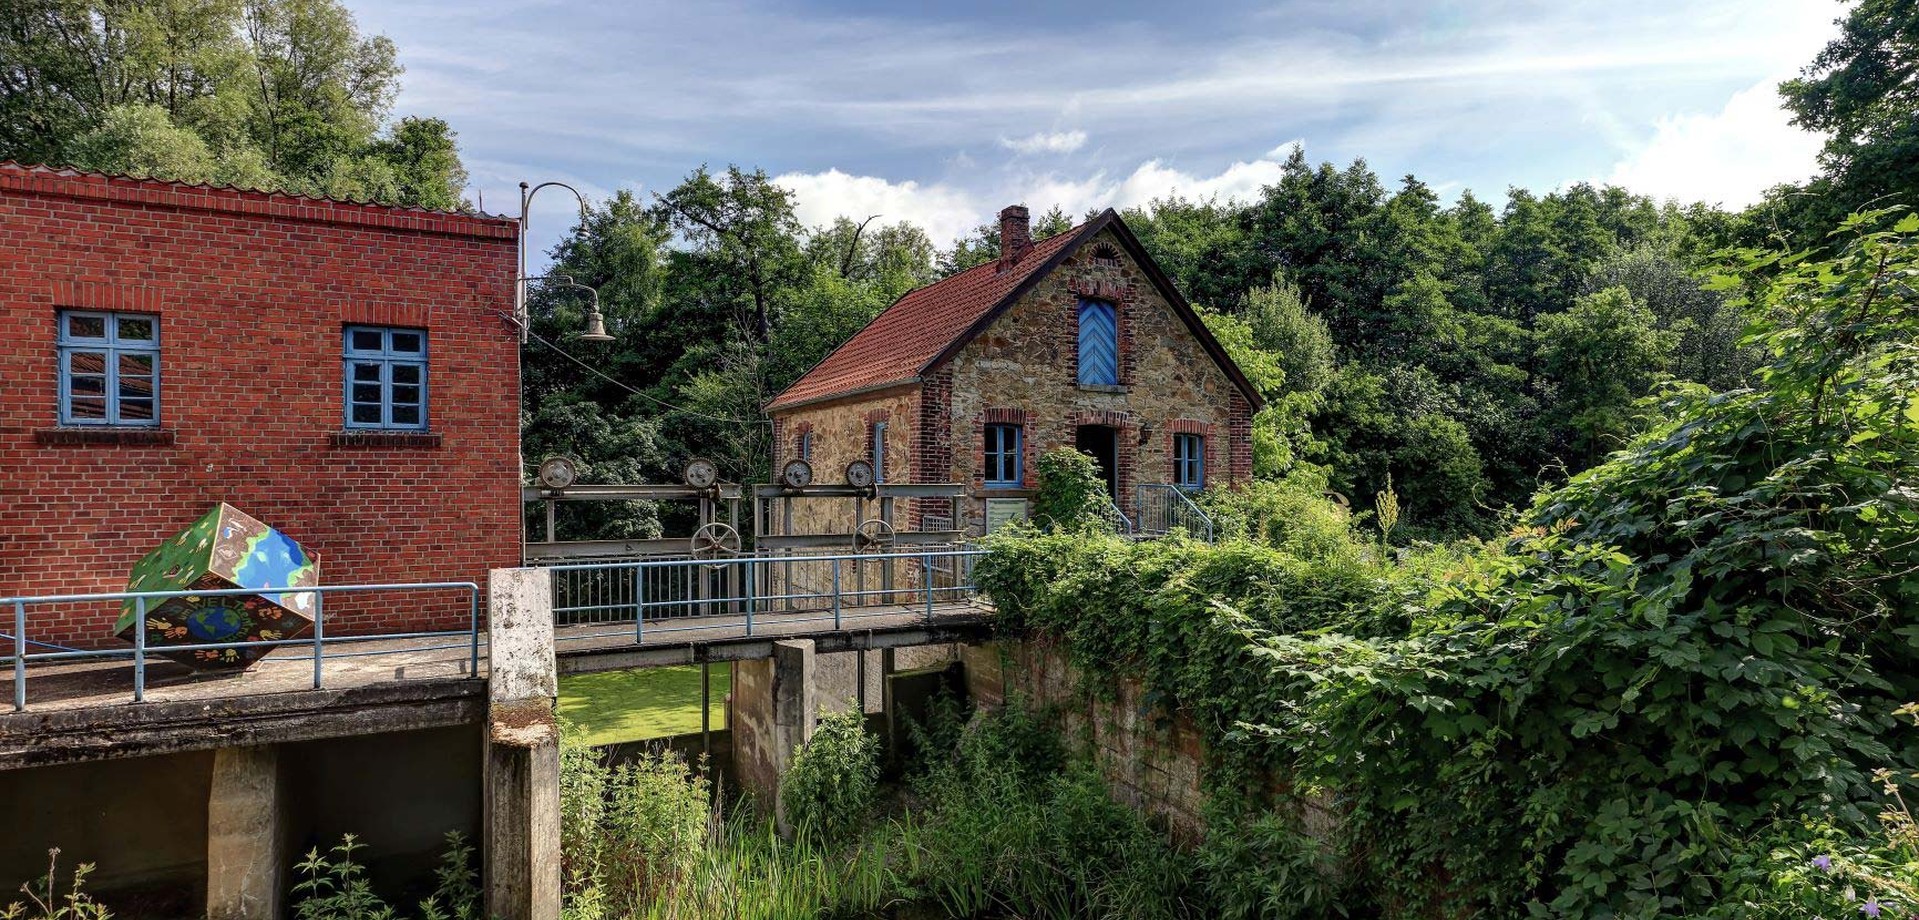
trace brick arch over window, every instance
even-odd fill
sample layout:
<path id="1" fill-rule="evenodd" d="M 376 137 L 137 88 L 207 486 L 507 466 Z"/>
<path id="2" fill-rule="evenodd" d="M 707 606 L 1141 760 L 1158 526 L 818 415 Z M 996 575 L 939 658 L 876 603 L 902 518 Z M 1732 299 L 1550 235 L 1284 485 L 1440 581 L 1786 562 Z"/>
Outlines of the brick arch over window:
<path id="1" fill-rule="evenodd" d="M 1083 425 L 1105 425 L 1127 430 L 1136 428 L 1138 423 L 1132 413 L 1124 410 L 1092 410 L 1079 412 L 1071 418 L 1070 424 L 1076 427 Z"/>
<path id="2" fill-rule="evenodd" d="M 1133 382 L 1136 357 L 1133 341 L 1139 300 L 1131 286 L 1102 279 L 1083 278 L 1070 281 L 1066 287 L 1073 297 L 1063 311 L 1063 352 L 1068 358 L 1065 369 L 1069 386 L 1080 386 L 1080 302 L 1089 300 L 1111 305 L 1114 329 L 1115 384 L 1124 388 Z"/>
<path id="3" fill-rule="evenodd" d="M 814 431 L 814 424 L 810 421 L 801 421 L 793 424 L 791 433 L 792 443 L 792 452 L 790 456 L 794 458 L 810 460 L 808 442 Z"/>
<path id="4" fill-rule="evenodd" d="M 1199 435 L 1202 439 L 1202 480 L 1208 484 L 1237 477 L 1228 467 L 1229 460 L 1223 439 L 1217 436 L 1219 426 L 1209 421 L 1182 418 L 1168 421 L 1165 426 L 1165 448 L 1167 460 L 1166 476 L 1168 482 L 1177 482 L 1177 454 L 1176 443 L 1178 435 Z"/>
<path id="5" fill-rule="evenodd" d="M 976 489 L 983 488 L 985 483 L 986 460 L 985 456 L 986 428 L 990 425 L 1014 425 L 1020 428 L 1019 448 L 1021 477 L 1020 488 L 1031 488 L 1034 484 L 1038 447 L 1038 439 L 1029 424 L 1029 413 L 1024 408 L 986 407 L 973 418 L 974 442 L 971 447 L 973 458 L 971 486 Z"/>

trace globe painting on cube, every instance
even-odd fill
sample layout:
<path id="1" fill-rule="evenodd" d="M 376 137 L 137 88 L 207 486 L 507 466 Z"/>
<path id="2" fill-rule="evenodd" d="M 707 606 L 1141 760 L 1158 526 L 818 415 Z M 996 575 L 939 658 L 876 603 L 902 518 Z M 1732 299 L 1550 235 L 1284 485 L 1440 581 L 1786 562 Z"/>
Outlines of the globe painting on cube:
<path id="1" fill-rule="evenodd" d="M 314 586 L 319 583 L 318 558 L 283 533 L 223 502 L 134 564 L 128 586 L 130 592 L 236 589 L 259 589 L 260 594 L 195 596 L 147 600 L 143 625 L 137 600 L 126 599 L 114 633 L 125 641 L 136 642 L 135 628 L 144 628 L 146 645 L 153 652 L 198 669 L 243 670 L 273 650 L 270 646 L 195 648 L 189 646 L 299 639 L 310 631 L 319 599 L 315 592 L 273 590 Z"/>

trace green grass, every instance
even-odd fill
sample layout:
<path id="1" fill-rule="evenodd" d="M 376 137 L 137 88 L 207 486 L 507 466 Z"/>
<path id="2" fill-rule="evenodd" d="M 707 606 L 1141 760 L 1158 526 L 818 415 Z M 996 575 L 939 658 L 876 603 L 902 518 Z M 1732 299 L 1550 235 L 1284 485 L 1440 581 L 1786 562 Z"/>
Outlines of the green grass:
<path id="1" fill-rule="evenodd" d="M 587 744 L 600 745 L 700 732 L 700 668 L 693 665 L 562 676 L 559 685 L 559 714 L 586 733 Z M 710 684 L 712 729 L 724 728 L 724 699 L 730 687 L 730 667 L 713 667 Z"/>

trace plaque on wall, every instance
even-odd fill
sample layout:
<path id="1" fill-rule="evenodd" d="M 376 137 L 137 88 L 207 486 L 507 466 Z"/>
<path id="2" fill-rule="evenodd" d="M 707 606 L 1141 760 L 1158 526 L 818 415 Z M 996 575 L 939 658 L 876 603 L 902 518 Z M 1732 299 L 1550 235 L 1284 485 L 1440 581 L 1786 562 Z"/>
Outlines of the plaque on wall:
<path id="1" fill-rule="evenodd" d="M 1003 525 L 1015 521 L 1023 521 L 1027 519 L 1027 501 L 1023 499 L 986 499 L 985 526 L 987 534 L 995 532 Z"/>

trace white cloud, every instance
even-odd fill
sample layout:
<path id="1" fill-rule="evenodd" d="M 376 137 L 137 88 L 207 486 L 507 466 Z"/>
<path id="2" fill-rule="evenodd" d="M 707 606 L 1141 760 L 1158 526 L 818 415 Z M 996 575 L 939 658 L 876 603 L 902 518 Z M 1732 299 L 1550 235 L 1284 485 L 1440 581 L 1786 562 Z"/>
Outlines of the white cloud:
<path id="1" fill-rule="evenodd" d="M 1264 155 L 1264 159 L 1283 161 L 1290 156 L 1294 148 L 1304 146 L 1304 138 L 1293 138 L 1275 146 Z"/>
<path id="2" fill-rule="evenodd" d="M 1062 154 L 1074 152 L 1084 146 L 1088 138 L 1087 132 L 1078 130 L 1063 132 L 1040 132 L 1021 138 L 1000 138 L 999 142 L 1001 146 L 1022 155 L 1043 154 Z"/>
<path id="3" fill-rule="evenodd" d="M 842 215 L 858 221 L 879 214 L 879 222 L 888 224 L 906 221 L 925 229 L 934 241 L 942 244 L 970 232 L 981 220 L 982 207 L 972 196 L 954 187 L 941 184 L 924 184 L 911 180 L 895 182 L 880 177 L 851 175 L 834 168 L 822 173 L 787 173 L 775 177 L 773 181 L 793 192 L 796 215 L 804 226 L 824 226 Z"/>
<path id="4" fill-rule="evenodd" d="M 992 219 L 1002 205 L 1023 202 L 1038 211 L 1058 205 L 1074 220 L 1094 209 L 1144 207 L 1156 199 L 1175 194 L 1191 199 L 1249 200 L 1258 196 L 1263 186 L 1278 181 L 1286 147 L 1280 155 L 1232 163 L 1215 175 L 1196 175 L 1170 167 L 1160 159 L 1147 160 L 1128 173 L 1116 177 L 1102 170 L 1079 176 L 1057 173 L 1003 174 L 986 190 L 977 192 L 945 182 L 894 181 L 881 177 L 849 174 L 833 168 L 821 173 L 790 173 L 777 176 L 774 181 L 794 192 L 796 213 L 805 226 L 820 226 L 842 215 L 857 220 L 877 213 L 885 224 L 905 220 L 924 228 L 938 245 L 945 245 Z"/>
<path id="5" fill-rule="evenodd" d="M 1606 181 L 1654 197 L 1713 203 L 1736 209 L 1755 202 L 1767 188 L 1782 182 L 1801 180 L 1813 174 L 1823 139 L 1790 124 L 1776 93 L 1777 80 L 1765 80 L 1733 95 L 1718 113 L 1668 116 L 1659 120 L 1649 140 L 1616 163 Z"/>

